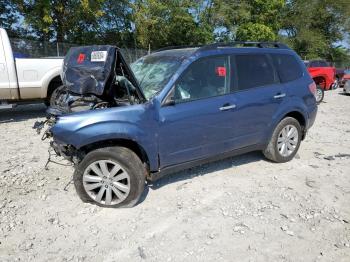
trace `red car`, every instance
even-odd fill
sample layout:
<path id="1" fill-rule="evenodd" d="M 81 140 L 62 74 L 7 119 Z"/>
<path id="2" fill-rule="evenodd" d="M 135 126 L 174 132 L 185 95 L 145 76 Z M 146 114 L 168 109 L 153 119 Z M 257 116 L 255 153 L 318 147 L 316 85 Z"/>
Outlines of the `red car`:
<path id="1" fill-rule="evenodd" d="M 329 63 L 325 61 L 321 60 L 313 60 L 311 61 L 304 61 L 309 73 L 315 82 L 317 86 L 317 96 L 316 98 L 318 103 L 322 101 L 324 96 L 324 91 L 332 89 L 333 86 L 336 82 L 336 68 L 334 67 Z"/>

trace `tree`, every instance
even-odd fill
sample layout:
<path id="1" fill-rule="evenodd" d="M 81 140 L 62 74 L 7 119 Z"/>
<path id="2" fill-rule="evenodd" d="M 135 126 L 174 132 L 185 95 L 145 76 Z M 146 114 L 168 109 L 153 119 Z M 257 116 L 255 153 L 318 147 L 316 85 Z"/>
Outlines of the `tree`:
<path id="1" fill-rule="evenodd" d="M 333 61 L 334 57 L 333 56 L 337 43 L 343 40 L 345 35 L 349 33 L 349 22 L 350 6 L 346 1 L 334 0 L 312 0 L 308 1 L 300 0 L 293 0 L 288 1 L 283 12 L 285 17 L 281 28 L 283 33 L 282 38 L 288 43 L 305 59 L 322 58 Z"/>
<path id="2" fill-rule="evenodd" d="M 96 34 L 93 32 L 96 27 L 96 19 L 102 15 L 101 6 L 103 0 L 87 1 L 89 0 L 45 0 L 21 1 L 17 0 L 17 6 L 21 13 L 24 17 L 25 23 L 29 25 L 32 30 L 32 33 L 42 40 L 53 40 L 58 42 L 67 41 L 79 42 L 83 43 L 87 41 Z"/>
<path id="3" fill-rule="evenodd" d="M 267 1 L 263 0 L 214 0 L 213 8 L 213 12 L 215 15 L 214 22 L 216 28 L 221 28 L 218 35 L 217 34 L 219 40 L 259 41 L 272 40 L 276 40 L 280 26 L 282 17 L 280 11 L 286 2 L 283 0 L 271 0 Z"/>
<path id="4" fill-rule="evenodd" d="M 18 36 L 21 32 L 21 31 L 16 25 L 16 24 L 18 20 L 18 15 L 15 8 L 15 4 L 10 0 L 4 0 L 0 1 L 0 27 L 6 29 L 8 34 L 11 36 Z"/>
<path id="5" fill-rule="evenodd" d="M 212 40 L 212 33 L 209 27 L 205 26 L 201 26 L 199 21 L 196 21 L 194 15 L 189 12 L 196 6 L 190 3 L 193 1 L 177 0 L 172 1 L 170 0 L 161 1 L 151 0 L 137 0 L 133 7 L 133 16 L 135 27 L 136 38 L 142 48 L 146 48 L 150 45 L 152 49 L 155 49 L 166 46 L 185 45 L 194 45 L 206 43 Z"/>
<path id="6" fill-rule="evenodd" d="M 263 24 L 257 23 L 248 22 L 243 24 L 238 27 L 236 35 L 236 40 L 243 41 L 275 41 L 276 39 L 276 34 L 273 30 L 273 29 Z"/>
<path id="7" fill-rule="evenodd" d="M 127 47 L 134 46 L 134 39 L 132 15 L 132 7 L 129 0 L 124 0 L 119 1 L 111 0 L 105 0 L 101 7 L 102 9 L 103 15 L 98 18 L 97 22 L 96 39 L 97 43 L 112 44 L 120 46 L 125 46 Z"/>

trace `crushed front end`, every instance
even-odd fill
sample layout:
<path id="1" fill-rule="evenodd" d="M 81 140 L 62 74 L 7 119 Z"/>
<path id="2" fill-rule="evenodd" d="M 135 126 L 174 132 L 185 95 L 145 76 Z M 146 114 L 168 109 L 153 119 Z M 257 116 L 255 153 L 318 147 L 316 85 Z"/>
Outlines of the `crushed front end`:
<path id="1" fill-rule="evenodd" d="M 47 111 L 47 116 L 46 120 L 42 121 L 36 121 L 33 127 L 39 135 L 42 133 L 42 137 L 41 138 L 43 141 L 48 139 L 50 144 L 49 153 L 49 157 L 47 162 L 45 168 L 50 162 L 57 163 L 51 159 L 53 151 L 56 156 L 62 157 L 75 165 L 79 163 L 84 156 L 73 146 L 61 141 L 55 137 L 52 130 L 59 119 L 59 115 L 56 114 L 59 113 L 50 107 Z"/>

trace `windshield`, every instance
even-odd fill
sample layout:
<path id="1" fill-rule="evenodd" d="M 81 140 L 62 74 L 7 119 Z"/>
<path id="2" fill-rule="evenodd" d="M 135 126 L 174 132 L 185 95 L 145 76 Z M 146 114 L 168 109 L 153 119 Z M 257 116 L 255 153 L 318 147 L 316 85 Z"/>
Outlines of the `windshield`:
<path id="1" fill-rule="evenodd" d="M 138 60 L 130 65 L 133 72 L 147 100 L 148 100 L 161 90 L 180 66 L 180 61 L 174 57 L 162 56 L 146 56 Z"/>

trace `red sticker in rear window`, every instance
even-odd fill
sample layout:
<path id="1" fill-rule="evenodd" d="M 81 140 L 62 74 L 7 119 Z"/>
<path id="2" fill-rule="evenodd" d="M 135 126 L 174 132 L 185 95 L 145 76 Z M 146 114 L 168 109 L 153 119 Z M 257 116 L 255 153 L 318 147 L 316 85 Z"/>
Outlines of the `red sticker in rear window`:
<path id="1" fill-rule="evenodd" d="M 81 53 L 80 53 L 77 59 L 77 63 L 79 63 L 79 64 L 83 63 L 83 62 L 85 59 L 85 54 Z"/>
<path id="2" fill-rule="evenodd" d="M 217 67 L 215 71 L 216 71 L 216 75 L 220 77 L 225 77 L 226 75 L 226 68 L 224 67 Z"/>

